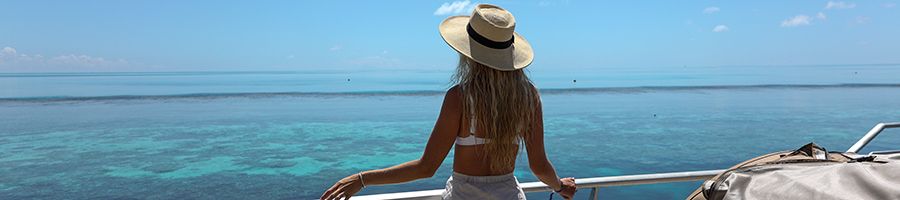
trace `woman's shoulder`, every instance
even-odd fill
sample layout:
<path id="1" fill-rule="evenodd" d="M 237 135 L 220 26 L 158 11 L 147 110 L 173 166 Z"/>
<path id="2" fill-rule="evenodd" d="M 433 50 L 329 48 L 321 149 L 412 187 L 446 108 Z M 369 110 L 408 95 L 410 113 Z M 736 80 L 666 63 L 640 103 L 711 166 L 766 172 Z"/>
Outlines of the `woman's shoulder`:
<path id="1" fill-rule="evenodd" d="M 540 91 L 538 87 L 532 83 L 528 83 L 529 86 L 531 86 L 527 89 L 530 89 L 533 94 L 533 96 L 538 102 L 538 104 L 540 104 L 542 100 L 541 98 Z"/>
<path id="2" fill-rule="evenodd" d="M 451 87 L 446 91 L 446 95 L 461 95 L 462 93 L 462 89 L 460 85 L 455 85 Z"/>
<path id="3" fill-rule="evenodd" d="M 446 92 L 441 108 L 442 116 L 445 111 L 447 111 L 449 115 L 453 115 L 457 116 L 461 114 L 461 111 L 463 107 L 463 96 L 461 90 L 458 86 L 454 86 L 450 88 Z"/>

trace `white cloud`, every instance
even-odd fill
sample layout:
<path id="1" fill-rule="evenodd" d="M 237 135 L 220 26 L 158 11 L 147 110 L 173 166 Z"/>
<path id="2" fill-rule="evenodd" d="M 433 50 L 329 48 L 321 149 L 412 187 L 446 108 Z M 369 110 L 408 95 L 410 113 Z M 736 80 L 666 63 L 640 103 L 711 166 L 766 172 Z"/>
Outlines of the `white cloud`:
<path id="1" fill-rule="evenodd" d="M 331 51 L 338 51 L 342 49 L 343 47 L 340 45 L 335 45 L 333 46 L 327 50 Z"/>
<path id="2" fill-rule="evenodd" d="M 715 26 L 712 30 L 714 32 L 725 32 L 729 30 L 729 28 L 727 26 L 723 25 L 719 25 Z"/>
<path id="3" fill-rule="evenodd" d="M 883 6 L 881 7 L 888 8 L 892 8 L 896 6 L 896 3 L 885 3 L 881 5 Z"/>
<path id="4" fill-rule="evenodd" d="M 366 67 L 394 68 L 401 68 L 415 66 L 415 65 L 406 62 L 402 60 L 390 55 L 390 53 L 386 48 L 380 52 L 374 52 L 368 56 L 358 57 L 345 60 L 338 64 L 341 64 L 349 66 Z"/>
<path id="5" fill-rule="evenodd" d="M 17 53 L 16 49 L 15 49 L 11 47 L 5 47 L 1 50 L 0 51 L 0 56 L 12 55 L 16 55 Z"/>
<path id="6" fill-rule="evenodd" d="M 128 62 L 122 59 L 111 60 L 101 57 L 96 57 L 92 56 L 71 54 L 52 57 L 45 57 L 39 54 L 31 55 L 21 53 L 13 47 L 4 47 L 0 52 L 0 67 L 23 68 L 37 68 L 61 70 L 75 70 L 87 68 L 108 67 L 122 67 L 128 64 Z"/>
<path id="7" fill-rule="evenodd" d="M 826 4 L 825 9 L 848 9 L 855 8 L 856 6 L 856 4 L 852 3 L 847 3 L 840 1 L 841 2 L 830 1 Z"/>
<path id="8" fill-rule="evenodd" d="M 436 10 L 435 10 L 433 14 L 436 15 L 440 15 L 461 14 L 471 12 L 474 8 L 475 4 L 472 3 L 468 0 L 464 0 L 466 1 L 456 1 L 452 2 L 444 3 Z"/>
<path id="9" fill-rule="evenodd" d="M 100 57 L 95 57 L 84 55 L 80 55 L 70 54 L 68 55 L 63 55 L 54 57 L 46 61 L 50 64 L 58 65 L 81 66 L 88 66 L 92 67 L 97 66 L 104 66 L 112 64 L 121 63 L 128 63 L 121 59 L 117 60 L 108 60 L 104 58 Z"/>
<path id="10" fill-rule="evenodd" d="M 704 15 L 705 14 L 710 14 L 715 13 L 720 11 L 720 8 L 716 7 L 708 7 L 703 10 Z"/>
<path id="11" fill-rule="evenodd" d="M 818 19 L 823 20 L 827 19 L 827 17 L 824 13 L 820 12 L 819 12 L 816 17 Z"/>
<path id="12" fill-rule="evenodd" d="M 857 16 L 855 20 L 856 23 L 859 24 L 864 24 L 869 22 L 870 18 L 865 16 Z"/>
<path id="13" fill-rule="evenodd" d="M 7 63 L 17 63 L 20 61 L 29 61 L 37 57 L 43 58 L 44 57 L 39 55 L 31 56 L 30 56 L 26 54 L 19 54 L 17 50 L 15 48 L 9 47 L 4 47 L 0 52 L 0 64 Z"/>
<path id="14" fill-rule="evenodd" d="M 809 25 L 811 20 L 812 19 L 808 16 L 804 15 L 797 15 L 793 17 L 782 21 L 781 26 L 784 27 L 792 27 L 796 26 Z"/>

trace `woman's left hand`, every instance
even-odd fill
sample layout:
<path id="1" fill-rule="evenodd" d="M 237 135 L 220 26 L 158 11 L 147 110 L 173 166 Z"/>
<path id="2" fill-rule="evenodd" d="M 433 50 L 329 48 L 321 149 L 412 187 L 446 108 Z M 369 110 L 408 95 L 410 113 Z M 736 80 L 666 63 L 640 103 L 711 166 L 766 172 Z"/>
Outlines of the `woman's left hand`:
<path id="1" fill-rule="evenodd" d="M 342 179 L 336 183 L 323 194 L 320 198 L 322 200 L 333 200 L 348 199 L 356 193 L 360 191 L 363 187 L 362 183 L 358 174 L 354 174 L 346 177 Z"/>
<path id="2" fill-rule="evenodd" d="M 577 188 L 574 177 L 567 177 L 569 178 L 564 178 L 560 179 L 560 182 L 562 187 L 558 193 L 567 200 L 571 200 L 576 192 Z"/>

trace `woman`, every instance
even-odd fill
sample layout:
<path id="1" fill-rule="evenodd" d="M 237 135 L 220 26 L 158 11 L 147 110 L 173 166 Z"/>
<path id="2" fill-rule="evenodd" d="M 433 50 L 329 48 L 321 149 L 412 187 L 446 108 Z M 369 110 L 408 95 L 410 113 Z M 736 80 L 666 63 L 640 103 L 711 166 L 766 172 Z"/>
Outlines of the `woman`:
<path id="1" fill-rule="evenodd" d="M 533 61 L 533 53 L 531 47 L 524 38 L 514 32 L 515 20 L 511 13 L 497 6 L 483 4 L 476 6 L 472 16 L 453 16 L 443 21 L 439 27 L 441 36 L 461 56 L 457 71 L 453 78 L 455 86 L 447 90 L 439 116 L 421 158 L 388 168 L 357 173 L 341 179 L 323 194 L 321 199 L 341 199 L 348 198 L 367 186 L 406 182 L 433 176 L 452 147 L 456 146 L 453 167 L 453 174 L 447 182 L 443 199 L 526 199 L 513 174 L 515 162 L 520 145 L 524 142 L 528 157 L 529 166 L 537 178 L 568 200 L 575 194 L 574 178 L 559 178 L 546 156 L 543 143 L 542 108 L 538 92 L 522 69 Z"/>

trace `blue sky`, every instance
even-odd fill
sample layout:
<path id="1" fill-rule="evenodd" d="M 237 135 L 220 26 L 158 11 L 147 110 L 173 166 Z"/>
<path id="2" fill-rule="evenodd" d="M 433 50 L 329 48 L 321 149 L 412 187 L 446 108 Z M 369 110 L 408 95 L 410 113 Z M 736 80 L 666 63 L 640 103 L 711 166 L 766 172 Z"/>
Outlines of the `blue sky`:
<path id="1" fill-rule="evenodd" d="M 533 44 L 536 55 L 532 70 L 571 70 L 608 67 L 675 67 L 686 66 L 865 64 L 900 63 L 900 9 L 896 0 L 850 1 L 825 1 L 807 0 L 785 1 L 546 1 L 221 1 L 85 1 L 3 0 L 0 4 L 0 72 L 102 71 L 315 70 L 390 70 L 401 69 L 450 70 L 455 66 L 456 55 L 440 38 L 436 27 L 446 16 L 469 13 L 471 6 L 477 3 L 497 4 L 510 10 L 517 18 L 517 31 Z"/>

